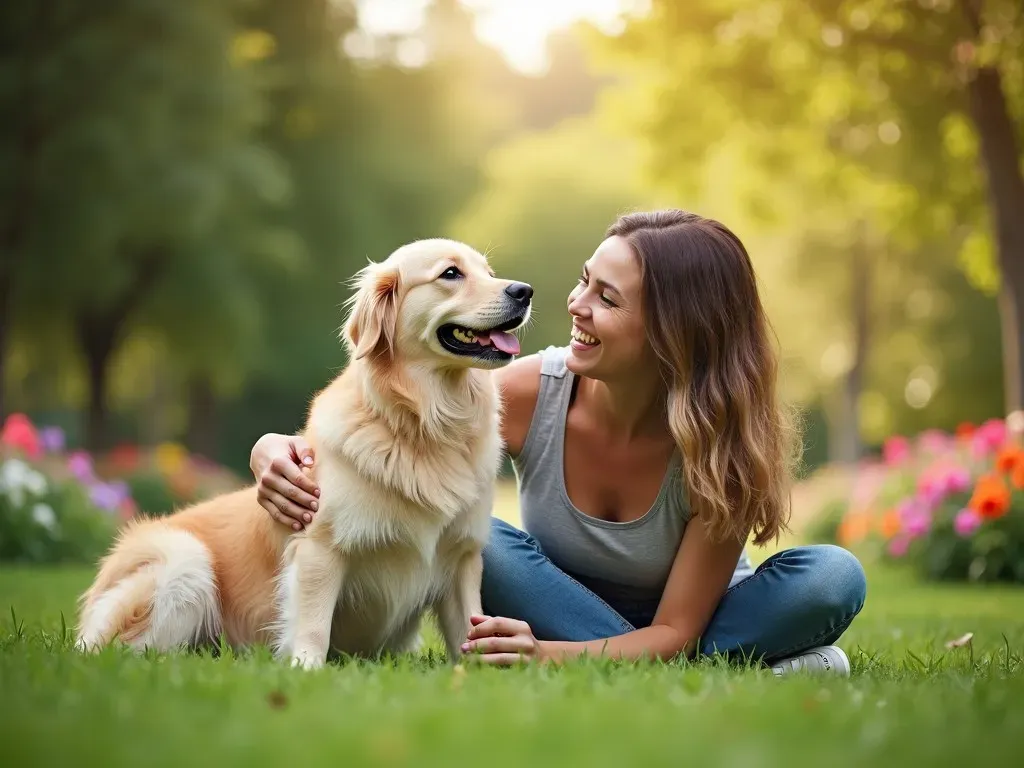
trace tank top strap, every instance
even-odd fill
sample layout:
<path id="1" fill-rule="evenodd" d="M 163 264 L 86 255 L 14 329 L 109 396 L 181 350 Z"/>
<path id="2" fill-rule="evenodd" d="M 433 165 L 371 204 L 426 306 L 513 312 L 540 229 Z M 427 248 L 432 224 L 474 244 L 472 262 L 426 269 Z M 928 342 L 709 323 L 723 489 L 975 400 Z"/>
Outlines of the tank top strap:
<path id="1" fill-rule="evenodd" d="M 546 472 L 561 471 L 561 467 L 557 466 L 559 445 L 555 442 L 564 439 L 564 424 L 575 377 L 567 370 L 565 363 L 569 348 L 550 346 L 541 351 L 541 377 L 537 400 L 529 428 L 521 450 L 513 464 L 522 481 L 526 481 L 539 468 Z"/>

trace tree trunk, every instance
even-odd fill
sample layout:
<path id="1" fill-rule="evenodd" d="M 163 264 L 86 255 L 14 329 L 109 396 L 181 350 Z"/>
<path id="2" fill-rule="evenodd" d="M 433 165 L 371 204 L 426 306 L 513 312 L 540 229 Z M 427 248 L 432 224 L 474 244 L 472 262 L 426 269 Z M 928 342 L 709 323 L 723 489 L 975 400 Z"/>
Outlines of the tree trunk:
<path id="1" fill-rule="evenodd" d="M 871 273 L 871 255 L 868 251 L 871 246 L 867 239 L 866 227 L 861 226 L 851 255 L 850 272 L 851 287 L 850 296 L 850 316 L 853 322 L 853 360 L 844 382 L 843 397 L 843 418 L 845 422 L 842 461 L 847 464 L 857 464 L 864 449 L 860 434 L 860 396 L 864 389 L 864 372 L 867 367 L 867 351 L 870 331 L 869 312 Z"/>
<path id="2" fill-rule="evenodd" d="M 6 390 L 6 368 L 9 334 L 12 318 L 13 280 L 5 267 L 0 266 L 0 424 L 7 416 Z"/>
<path id="3" fill-rule="evenodd" d="M 216 458 L 218 438 L 217 419 L 217 400 L 209 376 L 197 374 L 190 379 L 188 386 L 188 423 L 186 443 L 191 451 L 212 460 Z"/>
<path id="4" fill-rule="evenodd" d="M 999 301 L 1003 347 L 1005 403 L 1007 413 L 1024 407 L 1024 355 L 1020 349 L 1024 338 L 1024 179 L 1021 172 L 1016 130 L 1010 115 L 999 71 L 992 67 L 983 67 L 974 72 L 967 86 L 971 114 L 980 139 L 980 148 L 994 222 L 994 236 L 1001 276 L 1001 285 Z"/>
<path id="5" fill-rule="evenodd" d="M 108 317 L 84 322 L 79 327 L 79 340 L 86 358 L 89 386 L 89 400 L 87 414 L 85 436 L 86 446 L 92 453 L 110 448 L 107 417 L 108 405 L 108 376 L 110 359 L 115 347 L 120 321 Z"/>
<path id="6" fill-rule="evenodd" d="M 137 251 L 125 251 L 125 257 L 135 268 L 135 279 L 125 287 L 121 295 L 103 308 L 86 311 L 76 318 L 76 328 L 79 342 L 87 361 L 90 389 L 86 428 L 86 444 L 91 451 L 100 451 L 110 447 L 107 418 L 107 394 L 109 363 L 119 341 L 126 322 L 156 284 L 168 259 L 168 252 L 159 246 Z"/>
<path id="7" fill-rule="evenodd" d="M 870 299 L 871 257 L 866 227 L 858 228 L 857 239 L 852 248 L 850 267 L 851 287 L 849 311 L 853 334 L 853 353 L 851 365 L 843 381 L 841 396 L 840 435 L 835 445 L 835 459 L 842 463 L 852 465 L 858 462 L 863 451 L 859 420 L 859 401 L 863 390 L 869 343 L 869 303 Z"/>

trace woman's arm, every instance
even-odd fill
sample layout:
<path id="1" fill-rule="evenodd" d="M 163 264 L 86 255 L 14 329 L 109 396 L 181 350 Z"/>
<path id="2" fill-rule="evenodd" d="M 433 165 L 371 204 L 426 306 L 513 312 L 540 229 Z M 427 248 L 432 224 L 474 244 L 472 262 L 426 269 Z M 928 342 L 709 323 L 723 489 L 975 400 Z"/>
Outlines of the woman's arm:
<path id="1" fill-rule="evenodd" d="M 301 468 L 313 466 L 314 452 L 303 437 L 269 433 L 261 437 L 253 447 L 250 459 L 250 468 L 257 482 L 257 497 L 260 504 L 277 521 L 299 531 L 311 520 L 318 507 L 319 487 Z"/>
<path id="2" fill-rule="evenodd" d="M 519 654 L 549 661 L 559 661 L 583 655 L 606 656 L 626 659 L 649 658 L 671 659 L 681 653 L 692 655 L 699 639 L 727 588 L 742 552 L 743 541 L 714 542 L 708 536 L 705 526 L 695 519 L 687 526 L 658 609 L 651 626 L 604 639 L 584 642 L 536 641 L 526 623 L 500 617 L 484 617 L 474 624 L 464 651 L 483 653 L 483 661 L 498 664 L 515 663 Z"/>

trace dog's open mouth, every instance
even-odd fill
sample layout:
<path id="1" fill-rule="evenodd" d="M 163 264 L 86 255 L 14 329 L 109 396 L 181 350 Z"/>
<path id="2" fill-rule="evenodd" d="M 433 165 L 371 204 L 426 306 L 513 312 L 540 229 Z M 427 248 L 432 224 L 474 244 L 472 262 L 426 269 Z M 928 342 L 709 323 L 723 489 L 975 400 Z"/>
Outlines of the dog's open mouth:
<path id="1" fill-rule="evenodd" d="M 517 317 L 489 329 L 475 329 L 452 324 L 445 324 L 438 329 L 437 336 L 442 346 L 451 353 L 464 356 L 471 356 L 487 360 L 507 360 L 521 353 L 519 340 L 509 331 L 521 325 L 523 317 Z"/>

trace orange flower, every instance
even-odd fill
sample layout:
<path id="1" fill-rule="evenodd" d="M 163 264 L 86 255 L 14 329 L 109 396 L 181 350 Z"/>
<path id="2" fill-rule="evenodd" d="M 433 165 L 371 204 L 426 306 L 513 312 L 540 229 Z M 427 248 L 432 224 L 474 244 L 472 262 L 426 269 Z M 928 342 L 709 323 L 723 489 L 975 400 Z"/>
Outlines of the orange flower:
<path id="1" fill-rule="evenodd" d="M 1005 483 L 999 476 L 986 475 L 978 481 L 968 506 L 972 509 L 981 517 L 987 519 L 995 519 L 1001 517 L 1008 511 L 1010 503 L 1010 492 Z"/>
<path id="2" fill-rule="evenodd" d="M 958 438 L 965 439 L 971 437 L 975 431 L 975 426 L 968 422 L 962 422 L 956 427 L 955 433 Z"/>
<path id="3" fill-rule="evenodd" d="M 1012 472 L 1010 477 L 1012 485 L 1019 490 L 1024 490 L 1024 461 L 1018 461 Z"/>
<path id="4" fill-rule="evenodd" d="M 854 544 L 863 540 L 868 534 L 870 530 L 870 520 L 866 514 L 857 512 L 852 512 L 847 514 L 841 522 L 837 534 L 837 538 L 840 543 L 844 545 Z"/>
<path id="5" fill-rule="evenodd" d="M 888 540 L 900 532 L 901 528 L 901 521 L 899 513 L 896 509 L 890 509 L 882 517 L 879 528 L 884 538 Z"/>
<path id="6" fill-rule="evenodd" d="M 1018 446 L 1011 444 L 1006 444 L 998 453 L 996 459 L 996 468 L 1001 472 L 1008 473 L 1012 473 L 1018 465 L 1024 464 L 1024 452 Z"/>

